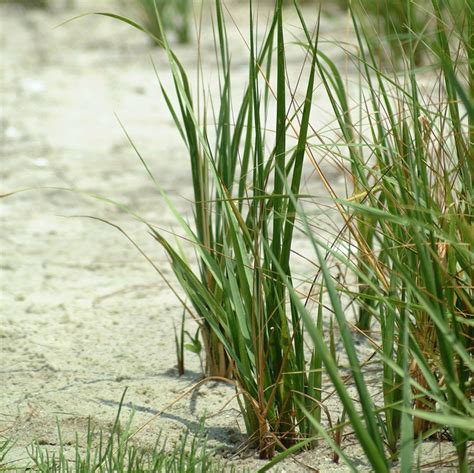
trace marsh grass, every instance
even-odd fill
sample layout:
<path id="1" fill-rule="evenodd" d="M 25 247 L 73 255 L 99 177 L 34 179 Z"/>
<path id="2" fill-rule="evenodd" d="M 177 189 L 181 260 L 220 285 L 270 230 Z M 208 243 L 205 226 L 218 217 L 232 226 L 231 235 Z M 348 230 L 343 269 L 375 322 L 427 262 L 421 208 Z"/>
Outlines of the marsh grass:
<path id="1" fill-rule="evenodd" d="M 128 23 L 152 36 L 166 51 L 175 86 L 175 99 L 161 86 L 168 107 L 188 151 L 194 194 L 194 219 L 192 225 L 179 213 L 154 177 L 144 159 L 130 140 L 147 172 L 162 194 L 184 231 L 186 241 L 192 245 L 196 255 L 197 268 L 154 226 L 130 212 L 148 227 L 149 232 L 162 246 L 168 255 L 173 269 L 190 303 L 184 306 L 198 324 L 203 342 L 206 375 L 213 379 L 230 378 L 236 389 L 250 444 L 258 448 L 262 458 L 271 458 L 275 450 L 291 446 L 301 439 L 311 439 L 307 446 L 315 445 L 313 425 L 307 419 L 307 412 L 317 419 L 321 417 L 321 361 L 317 352 L 305 346 L 303 323 L 292 301 L 288 299 L 287 279 L 292 277 L 290 263 L 296 206 L 284 191 L 286 179 L 290 181 L 293 195 L 299 195 L 314 85 L 317 33 L 302 66 L 309 70 L 304 102 L 299 105 L 286 82 L 286 44 L 284 39 L 282 2 L 278 1 L 263 39 L 258 41 L 252 5 L 249 12 L 250 27 L 248 81 L 239 104 L 234 106 L 230 55 L 221 1 L 216 0 L 215 36 L 219 78 L 218 93 L 208 97 L 206 88 L 197 91 L 199 99 L 194 99 L 186 72 L 169 45 L 166 34 L 160 39 L 147 29 L 128 19 L 115 14 L 99 13 Z M 268 124 L 270 100 L 275 100 L 277 112 L 272 118 L 277 133 L 271 139 L 268 132 L 272 125 Z M 290 126 L 297 131 L 297 145 L 286 145 L 286 132 Z M 285 272 L 281 275 L 273 260 L 276 253 Z M 275 90 L 271 84 L 274 59 L 276 63 Z M 159 9 L 155 3 L 155 12 L 158 24 L 162 25 Z M 287 96 L 289 91 L 292 108 L 288 109 Z M 207 104 L 202 110 L 196 103 Z M 216 119 L 210 121 L 208 112 Z M 144 256 L 151 261 L 129 237 Z"/>

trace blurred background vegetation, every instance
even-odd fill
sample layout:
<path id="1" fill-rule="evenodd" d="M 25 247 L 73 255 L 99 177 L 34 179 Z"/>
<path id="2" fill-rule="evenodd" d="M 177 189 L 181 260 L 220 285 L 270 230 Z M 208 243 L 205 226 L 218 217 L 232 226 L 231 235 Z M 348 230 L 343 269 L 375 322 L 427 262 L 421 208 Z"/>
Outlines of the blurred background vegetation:
<path id="1" fill-rule="evenodd" d="M 331 7 L 332 13 L 335 6 L 343 11 L 352 9 L 364 23 L 366 35 L 381 62 L 399 62 L 407 51 L 409 41 L 412 34 L 419 38 L 412 51 L 416 65 L 422 64 L 435 39 L 436 22 L 431 0 L 417 0 L 413 3 L 402 0 L 335 0 L 334 2 L 326 0 L 301 0 L 297 3 L 307 5 L 311 4 Z M 193 4 L 202 3 L 191 0 L 156 0 L 156 4 L 161 16 L 161 23 L 173 42 L 186 43 L 190 41 L 194 17 Z M 154 0 L 110 0 L 110 10 L 132 18 L 143 26 L 157 38 L 161 39 L 163 34 L 156 16 Z M 0 0 L 0 3 L 18 4 L 28 8 L 46 8 L 59 6 L 66 9 L 81 8 L 81 0 Z M 462 13 L 461 0 L 450 0 L 449 5 L 450 9 Z M 461 13 L 457 18 L 452 18 L 448 21 L 463 22 Z M 284 0 L 284 4 L 288 6 L 293 5 L 293 0 Z M 258 0 L 263 3 L 271 4 L 273 0 Z M 440 6 L 445 9 L 443 1 Z"/>

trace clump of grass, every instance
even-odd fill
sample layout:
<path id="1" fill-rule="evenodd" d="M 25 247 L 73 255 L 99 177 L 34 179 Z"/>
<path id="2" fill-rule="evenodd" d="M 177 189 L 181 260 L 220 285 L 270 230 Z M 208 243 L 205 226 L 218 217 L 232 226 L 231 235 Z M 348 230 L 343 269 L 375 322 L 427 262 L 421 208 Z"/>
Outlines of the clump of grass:
<path id="1" fill-rule="evenodd" d="M 404 9 L 404 30 L 396 28 L 394 19 L 389 15 L 386 21 L 393 21 L 393 39 L 399 45 L 404 44 L 400 54 L 404 75 L 412 74 L 416 82 L 415 69 L 418 64 L 417 53 L 422 46 L 427 53 L 426 59 L 431 58 L 431 67 L 439 58 L 441 43 L 439 32 L 440 25 L 446 31 L 456 33 L 448 39 L 455 50 L 442 53 L 451 61 L 449 68 L 460 72 L 470 60 L 468 56 L 473 53 L 468 38 L 468 26 L 473 9 L 463 0 L 445 4 L 445 2 L 424 2 L 423 9 L 432 27 L 421 29 L 417 27 L 417 18 L 420 13 L 421 4 L 401 0 L 396 2 L 388 2 L 387 8 Z M 337 116 L 345 139 L 349 145 L 350 163 L 354 185 L 355 201 L 367 200 L 365 193 L 369 183 L 369 177 L 374 174 L 367 171 L 363 157 L 364 143 L 355 143 L 360 138 L 354 135 L 354 122 L 348 107 L 348 100 L 344 89 L 340 83 L 334 90 L 333 94 L 344 113 Z M 383 76 L 377 56 L 377 48 L 370 39 L 370 29 L 365 21 L 366 13 L 355 6 L 353 12 L 357 17 L 356 29 L 359 35 L 359 46 L 362 55 L 361 62 L 365 64 L 364 76 L 374 75 L 374 71 Z M 359 240 L 370 248 L 374 243 L 376 220 L 366 215 L 357 219 Z M 398 113 L 397 104 L 392 101 L 390 109 L 383 102 L 375 106 L 373 110 L 368 109 L 363 112 L 370 118 L 371 113 L 375 113 L 375 120 L 370 120 L 370 127 L 373 131 L 377 128 L 380 134 L 386 127 L 379 124 L 380 110 L 386 114 Z M 370 288 L 359 277 L 359 284 L 367 296 L 366 303 L 361 305 L 359 314 L 358 327 L 366 331 L 370 330 Z M 407 99 L 410 92 L 408 88 L 414 84 L 397 82 L 396 91 L 402 107 L 408 109 Z M 429 111 L 430 116 L 423 116 L 427 104 L 417 102 L 417 108 L 420 114 L 420 120 L 430 127 L 435 113 L 443 111 L 439 109 Z M 371 80 L 365 77 L 374 101 L 374 88 L 379 86 L 377 78 Z M 459 160 L 464 159 L 460 152 L 460 139 L 456 138 L 456 155 Z M 448 118 L 459 121 L 459 113 L 451 106 L 449 110 L 458 114 Z M 396 137 L 403 136 L 401 125 L 397 123 L 400 129 L 394 133 Z M 460 125 L 453 131 L 451 136 L 459 137 Z M 424 93 L 416 90 L 415 101 Z M 393 120 L 391 124 L 396 126 L 392 115 L 384 118 Z M 429 137 L 424 129 L 423 135 L 426 141 Z M 385 76 L 385 89 L 390 81 Z M 440 133 L 449 134 L 445 127 Z M 461 100 L 461 96 L 451 98 Z M 388 103 L 388 98 L 384 96 L 384 101 Z M 369 153 L 376 154 L 370 148 Z M 448 90 L 453 90 L 453 83 Z M 382 144 L 387 144 L 385 139 Z M 340 77 L 334 78 L 340 81 Z"/>
<path id="2" fill-rule="evenodd" d="M 189 153 L 194 193 L 194 226 L 189 225 L 167 200 L 196 252 L 198 272 L 157 229 L 149 225 L 150 232 L 166 251 L 176 275 L 193 307 L 192 313 L 199 325 L 206 357 L 206 375 L 217 378 L 231 377 L 238 391 L 240 404 L 250 442 L 258 447 L 262 458 L 270 458 L 276 448 L 288 448 L 300 438 L 313 438 L 314 428 L 307 420 L 307 411 L 319 419 L 321 392 L 321 361 L 316 351 L 306 349 L 302 321 L 286 289 L 287 280 L 291 278 L 290 258 L 293 238 L 295 207 L 284 192 L 286 179 L 290 181 L 292 193 L 299 195 L 315 77 L 315 43 L 311 48 L 307 60 L 309 73 L 304 102 L 298 106 L 291 96 L 294 113 L 287 108 L 286 59 L 282 5 L 280 0 L 276 4 L 269 28 L 262 42 L 257 42 L 252 8 L 250 12 L 251 35 L 249 45 L 248 83 L 233 120 L 234 90 L 224 17 L 221 2 L 216 0 L 216 45 L 219 75 L 218 93 L 209 98 L 205 89 L 199 91 L 199 99 L 193 98 L 188 77 L 164 35 L 162 42 L 169 58 L 178 105 L 174 106 L 167 90 L 161 89 Z M 267 131 L 268 109 L 271 100 L 275 100 L 277 111 L 275 119 L 276 138 L 270 138 Z M 287 146 L 286 135 L 289 127 L 298 131 L 297 147 Z M 272 60 L 276 61 L 276 89 L 271 88 Z M 278 271 L 271 255 L 277 255 L 285 274 Z M 199 110 L 198 103 L 210 104 L 209 108 Z M 217 118 L 211 122 L 209 112 Z M 148 172 L 149 168 L 140 156 Z"/>
<path id="3" fill-rule="evenodd" d="M 414 33 L 408 34 L 403 75 L 389 75 L 378 67 L 376 54 L 362 20 L 353 12 L 354 25 L 362 57 L 354 57 L 364 81 L 369 99 L 363 107 L 364 124 L 356 128 L 344 83 L 336 66 L 327 58 L 318 63 L 318 69 L 333 108 L 346 152 L 341 155 L 348 161 L 354 183 L 353 197 L 335 200 L 357 251 L 349 258 L 335 251 L 311 233 L 307 217 L 303 216 L 322 268 L 322 283 L 328 291 L 348 356 L 353 358 L 351 364 L 365 423 L 382 438 L 393 459 L 400 457 L 403 471 L 412 471 L 414 440 L 427 438 L 447 428 L 457 452 L 459 471 L 468 471 L 467 444 L 474 439 L 473 375 L 474 371 L 473 292 L 474 244 L 472 231 L 474 166 L 473 121 L 474 88 L 472 34 L 473 17 L 472 2 L 468 1 L 449 5 L 433 0 L 432 7 L 436 24 L 435 41 L 430 45 L 436 79 L 429 94 L 421 84 L 414 54 L 415 44 L 421 39 Z M 383 367 L 384 418 L 365 408 L 367 394 L 357 380 L 361 367 L 354 355 L 353 341 L 349 335 L 340 300 L 342 294 L 349 294 L 358 301 L 367 316 L 362 325 L 374 318 L 381 334 L 381 341 L 373 343 Z M 384 450 L 379 448 L 375 454 L 359 429 L 357 416 L 351 417 L 346 393 L 341 387 L 337 392 L 347 410 L 351 425 L 375 470 L 383 471 Z M 355 290 L 348 284 L 341 289 L 334 281 L 327 267 L 325 252 L 350 269 L 359 284 Z M 323 349 L 323 341 L 308 313 L 303 317 L 318 348 Z M 334 384 L 338 383 L 328 360 L 325 365 Z M 411 32 L 411 3 L 405 2 L 409 17 L 407 27 Z"/>
<path id="4" fill-rule="evenodd" d="M 252 11 L 250 15 L 251 32 L 248 85 L 238 108 L 236 121 L 232 126 L 233 92 L 231 66 L 223 13 L 221 3 L 216 1 L 217 44 L 220 78 L 218 98 L 212 98 L 211 107 L 217 118 L 211 127 L 205 109 L 201 116 L 191 93 L 188 77 L 164 37 L 164 46 L 169 55 L 179 106 L 176 110 L 166 91 L 162 88 L 172 115 L 188 149 L 193 179 L 195 229 L 188 225 L 179 214 L 175 214 L 195 248 L 199 269 L 197 274 L 191 266 L 156 229 L 150 231 L 168 253 L 175 273 L 193 306 L 199 320 L 206 353 L 207 375 L 233 378 L 241 395 L 240 402 L 249 438 L 259 448 L 262 458 L 272 457 L 275 447 L 290 446 L 299 438 L 311 437 L 314 431 L 301 406 L 318 417 L 320 393 L 320 359 L 315 351 L 306 356 L 301 319 L 291 303 L 287 305 L 286 279 L 291 278 L 290 259 L 293 235 L 294 205 L 284 194 L 285 180 L 289 179 L 293 193 L 299 193 L 314 82 L 315 54 L 309 54 L 309 76 L 305 101 L 291 119 L 300 121 L 298 145 L 293 150 L 287 146 L 285 136 L 292 122 L 288 120 L 285 43 L 283 33 L 282 2 L 278 0 L 269 30 L 260 45 L 256 43 Z M 276 140 L 271 142 L 265 131 L 266 112 L 272 93 L 276 103 Z M 274 46 L 276 49 L 276 92 L 270 86 Z M 271 257 L 275 253 L 284 269 L 284 276 L 280 276 Z M 203 89 L 200 103 L 207 103 L 208 97 Z"/>
<path id="5" fill-rule="evenodd" d="M 135 214 L 167 252 L 174 271 L 193 308 L 185 307 L 198 324 L 206 356 L 205 374 L 215 379 L 233 378 L 250 443 L 258 447 L 262 458 L 271 458 L 276 448 L 288 448 L 301 438 L 308 439 L 307 446 L 314 445 L 314 428 L 307 418 L 307 413 L 318 419 L 321 415 L 321 360 L 315 349 L 306 350 L 302 320 L 292 301 L 288 299 L 287 283 L 292 277 L 290 265 L 296 207 L 284 192 L 286 180 L 290 180 L 292 193 L 299 195 L 314 85 L 317 35 L 308 56 L 309 76 L 303 104 L 296 104 L 295 95 L 290 96 L 292 109 L 287 109 L 286 58 L 283 24 L 282 0 L 277 0 L 269 28 L 262 42 L 257 41 L 252 7 L 250 11 L 249 75 L 234 125 L 230 57 L 221 1 L 216 0 L 216 47 L 220 76 L 218 96 L 208 97 L 204 88 L 197 103 L 209 103 L 218 118 L 211 127 L 207 108 L 201 111 L 194 101 L 186 72 L 169 45 L 166 34 L 161 39 L 131 20 L 113 13 L 97 13 L 123 21 L 153 36 L 166 50 L 173 76 L 178 107 L 174 106 L 166 90 L 160 86 L 172 116 L 189 152 L 194 194 L 194 226 L 189 225 L 174 207 L 165 193 L 161 191 L 196 251 L 198 270 L 152 225 Z M 268 109 L 271 95 L 276 101 L 276 140 L 267 138 Z M 286 133 L 289 126 L 298 134 L 297 146 L 286 146 Z M 276 91 L 271 87 L 274 47 L 276 47 Z M 281 276 L 273 260 L 273 254 L 277 254 L 285 272 Z M 148 174 L 160 189 L 146 162 L 134 147 Z M 164 274 L 129 237 L 129 239 L 159 273 Z M 160 31 L 164 32 L 159 11 L 155 8 Z"/>

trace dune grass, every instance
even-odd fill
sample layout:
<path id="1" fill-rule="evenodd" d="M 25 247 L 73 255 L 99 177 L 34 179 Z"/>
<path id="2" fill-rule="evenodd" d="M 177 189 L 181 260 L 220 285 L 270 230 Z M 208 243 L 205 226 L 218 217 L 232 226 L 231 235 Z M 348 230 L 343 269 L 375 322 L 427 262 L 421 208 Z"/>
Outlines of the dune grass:
<path id="1" fill-rule="evenodd" d="M 205 86 L 193 92 L 187 72 L 164 35 L 155 38 L 166 51 L 175 87 L 174 92 L 160 88 L 188 152 L 194 196 L 192 223 L 188 222 L 163 192 L 142 156 L 138 156 L 173 212 L 196 258 L 191 262 L 152 224 L 142 221 L 167 254 L 173 270 L 190 304 L 185 308 L 198 323 L 206 357 L 206 374 L 214 379 L 225 378 L 235 385 L 249 440 L 269 462 L 262 472 L 301 448 L 313 448 L 323 440 L 353 472 L 358 467 L 341 446 L 342 431 L 356 439 L 373 471 L 384 472 L 396 467 L 407 473 L 416 469 L 415 444 L 442 433 L 456 448 L 458 471 L 469 472 L 468 445 L 474 441 L 474 373 L 473 206 L 474 137 L 473 0 L 430 1 L 434 34 L 427 39 L 414 25 L 413 3 L 405 1 L 406 29 L 397 40 L 404 43 L 396 72 L 381 66 L 366 22 L 357 8 L 351 11 L 357 48 L 346 51 L 356 66 L 360 80 L 359 103 L 354 106 L 342 71 L 319 47 L 318 18 L 312 18 L 313 30 L 295 2 L 303 39 L 298 41 L 304 52 L 299 83 L 300 100 L 287 79 L 287 47 L 282 0 L 277 0 L 265 34 L 258 34 L 251 2 L 249 7 L 248 84 L 234 84 L 223 6 L 215 0 L 215 43 L 219 82 L 211 94 Z M 345 225 L 332 243 L 316 231 L 317 223 L 301 203 L 303 165 L 307 159 L 314 165 Z M 300 294 L 292 261 L 295 231 L 302 232 L 312 246 L 317 269 L 310 294 Z M 313 128 L 311 114 L 316 110 L 315 91 L 326 94 L 332 106 L 338 141 Z M 338 161 L 347 171 L 349 195 L 336 195 L 316 159 L 318 153 Z M 337 423 L 322 415 L 326 410 L 323 388 L 336 394 L 344 412 Z M 430 75 L 419 69 L 415 52 L 421 43 L 426 49 Z M 362 334 L 373 352 L 368 361 L 359 357 L 356 340 Z M 358 324 L 353 324 L 343 302 L 349 298 L 359 310 Z M 368 363 L 380 369 L 380 378 L 369 382 Z M 333 262 L 344 268 L 343 277 L 334 275 Z M 113 14 L 106 14 L 150 33 L 135 23 Z M 342 368 L 336 353 L 336 340 L 345 360 Z M 39 450 L 32 450 L 35 459 L 50 462 Z M 159 9 L 154 5 L 156 20 L 163 33 Z M 128 463 L 134 461 L 126 448 L 121 450 Z"/>
<path id="2" fill-rule="evenodd" d="M 414 48 L 425 39 L 411 28 L 411 2 L 406 2 L 408 35 L 401 73 L 390 74 L 379 68 L 376 54 L 357 12 L 353 12 L 354 27 L 358 40 L 360 55 L 353 58 L 363 79 L 367 98 L 363 110 L 364 124 L 357 128 L 344 84 L 335 65 L 318 64 L 320 76 L 332 104 L 342 139 L 339 158 L 346 159 L 354 181 L 353 195 L 348 199 L 336 200 L 345 215 L 348 239 L 355 250 L 349 258 L 334 251 L 311 234 L 317 255 L 323 268 L 323 283 L 331 296 L 331 301 L 348 355 L 353 349 L 340 301 L 341 294 L 351 294 L 363 309 L 366 319 L 361 321 L 364 329 L 369 329 L 372 317 L 380 331 L 380 341 L 374 344 L 383 367 L 384 418 L 373 412 L 372 429 L 376 426 L 392 459 L 401 458 L 402 471 L 412 471 L 414 439 L 429 437 L 447 427 L 458 454 L 459 471 L 468 471 L 467 445 L 473 438 L 473 313 L 473 273 L 474 263 L 472 223 L 473 215 L 473 96 L 472 1 L 441 5 L 438 0 L 433 0 L 432 6 L 436 29 L 436 40 L 423 45 L 430 49 L 433 85 L 428 90 L 420 84 L 423 71 L 417 71 Z M 355 289 L 349 282 L 340 290 L 327 270 L 322 255 L 326 251 L 350 269 L 358 283 Z M 370 410 L 364 408 L 366 394 L 358 386 L 359 398 L 367 428 L 370 429 Z M 364 447 L 355 422 L 351 419 L 352 427 Z M 355 384 L 358 365 L 352 364 Z M 311 333 L 314 339 L 319 335 L 313 326 Z M 311 330 L 310 313 L 305 318 Z M 365 450 L 370 460 L 368 445 Z"/>
<path id="3" fill-rule="evenodd" d="M 277 449 L 282 451 L 268 467 L 300 448 L 312 448 L 322 438 L 353 471 L 358 470 L 339 445 L 341 428 L 353 433 L 374 470 L 384 472 L 398 461 L 402 471 L 413 471 L 415 443 L 447 429 L 457 451 L 459 471 L 468 471 L 467 445 L 473 438 L 473 292 L 472 283 L 473 251 L 472 217 L 473 147 L 472 1 L 465 0 L 449 5 L 431 0 L 434 40 L 414 25 L 414 5 L 404 1 L 404 32 L 394 31 L 401 48 L 401 65 L 394 74 L 380 68 L 376 50 L 360 10 L 351 11 L 359 53 L 350 53 L 360 75 L 363 101 L 354 113 L 343 78 L 335 63 L 318 49 L 318 31 L 308 29 L 304 16 L 295 4 L 304 38 L 306 77 L 304 100 L 298 104 L 286 77 L 286 45 L 282 1 L 278 1 L 264 38 L 257 41 L 252 6 L 250 12 L 248 83 L 237 106 L 233 103 L 234 89 L 223 7 L 217 0 L 215 29 L 219 90 L 210 97 L 204 87 L 193 96 L 188 75 L 164 36 L 159 39 L 168 56 L 175 87 L 175 99 L 161 86 L 170 112 L 188 150 L 194 193 L 194 221 L 191 226 L 164 195 L 195 252 L 198 270 L 152 224 L 147 227 L 167 253 L 176 276 L 193 307 L 190 311 L 199 324 L 206 354 L 206 373 L 216 378 L 230 377 L 235 384 L 250 443 L 258 448 L 262 458 L 271 458 Z M 350 172 L 350 198 L 335 195 L 321 169 L 317 170 L 345 224 L 338 237 L 350 250 L 344 254 L 317 234 L 309 216 L 299 206 L 304 157 L 313 161 L 318 150 L 339 159 Z M 291 264 L 295 228 L 303 231 L 314 247 L 318 272 L 311 287 L 319 289 L 318 309 L 313 313 L 295 289 Z M 365 371 L 366 361 L 358 357 L 353 329 L 341 301 L 349 296 L 359 308 L 358 328 L 365 333 L 381 372 L 382 403 L 373 399 Z M 323 141 L 316 146 L 310 120 L 317 79 L 330 99 L 341 142 Z M 330 381 L 345 411 L 339 425 L 321 425 L 323 375 Z M 347 360 L 350 376 L 342 376 L 335 355 L 334 336 L 323 332 L 323 318 L 333 316 Z M 434 83 L 429 94 L 418 75 L 416 51 L 421 43 L 427 50 Z M 346 269 L 346 279 L 336 281 L 327 261 L 336 261 Z M 294 146 L 286 139 L 290 129 L 297 136 Z M 323 311 L 323 294 L 330 302 Z M 157 23 L 162 21 L 155 7 Z"/>
<path id="4" fill-rule="evenodd" d="M 469 471 L 468 445 L 474 440 L 473 371 L 473 272 L 474 262 L 472 225 L 473 211 L 473 124 L 472 23 L 471 1 L 443 11 L 436 0 L 432 3 L 437 25 L 436 42 L 431 45 L 433 81 L 429 94 L 419 78 L 424 72 L 417 70 L 411 44 L 423 39 L 413 35 L 404 58 L 403 74 L 389 74 L 379 68 L 375 52 L 357 16 L 353 16 L 360 54 L 353 57 L 363 79 L 367 96 L 363 109 L 364 125 L 356 126 L 359 112 L 350 110 L 348 94 L 336 66 L 325 57 L 318 65 L 318 71 L 331 102 L 342 139 L 334 159 L 345 159 L 354 181 L 353 194 L 349 199 L 334 199 L 346 221 L 346 244 L 353 248 L 350 256 L 335 250 L 315 234 L 311 222 L 302 209 L 298 211 L 321 266 L 321 285 L 328 294 L 350 364 L 357 397 L 355 406 L 336 370 L 325 341 L 314 321 L 314 316 L 299 304 L 307 328 L 321 354 L 325 368 L 346 410 L 350 425 L 374 471 L 387 471 L 392 464 L 409 473 L 415 469 L 414 444 L 447 430 L 457 452 L 458 471 Z M 354 340 L 350 333 L 341 300 L 349 295 L 364 308 L 380 334 L 371 340 L 382 370 L 383 405 L 375 409 L 364 386 L 364 371 L 355 353 Z M 328 258 L 337 261 L 350 271 L 345 284 L 335 281 L 327 263 Z M 352 469 L 358 470 L 332 440 L 326 439 Z M 455 21 L 457 16 L 468 20 L 464 23 Z M 333 142 L 327 151 L 334 154 Z M 294 302 L 300 299 L 292 290 Z"/>
<path id="5" fill-rule="evenodd" d="M 208 125 L 207 109 L 201 116 L 190 91 L 189 79 L 164 39 L 164 46 L 169 55 L 179 106 L 175 108 L 166 91 L 162 88 L 172 115 L 189 152 L 195 198 L 194 229 L 177 214 L 188 239 L 194 245 L 199 265 L 198 273 L 158 231 L 151 230 L 168 254 L 174 270 L 201 323 L 201 331 L 207 356 L 207 373 L 211 376 L 232 376 L 241 395 L 240 402 L 249 438 L 259 448 L 262 458 L 272 457 L 275 447 L 292 446 L 298 439 L 312 436 L 313 429 L 302 410 L 302 406 L 318 417 L 321 379 L 319 358 L 315 352 L 305 353 L 302 321 L 294 307 L 286 305 L 286 278 L 291 277 L 290 258 L 293 235 L 294 205 L 283 193 L 285 180 L 290 179 L 293 193 L 299 194 L 303 159 L 314 85 L 315 63 L 313 54 L 308 62 L 310 68 L 305 101 L 293 119 L 300 120 L 300 135 L 298 144 L 293 150 L 286 145 L 287 117 L 285 65 L 286 58 L 283 31 L 282 2 L 277 2 L 272 22 L 261 44 L 255 40 L 252 13 L 249 61 L 249 83 L 237 108 L 236 118 L 233 124 L 233 84 L 224 18 L 221 3 L 216 1 L 216 48 L 218 52 L 219 94 L 210 101 L 216 125 Z M 277 112 L 275 118 L 276 138 L 268 152 L 269 140 L 266 130 L 267 110 L 271 95 L 275 96 Z M 276 61 L 276 91 L 270 87 L 272 60 Z M 277 256 L 284 269 L 284 276 L 277 271 L 269 253 Z M 207 103 L 206 90 L 202 90 L 201 103 Z"/>

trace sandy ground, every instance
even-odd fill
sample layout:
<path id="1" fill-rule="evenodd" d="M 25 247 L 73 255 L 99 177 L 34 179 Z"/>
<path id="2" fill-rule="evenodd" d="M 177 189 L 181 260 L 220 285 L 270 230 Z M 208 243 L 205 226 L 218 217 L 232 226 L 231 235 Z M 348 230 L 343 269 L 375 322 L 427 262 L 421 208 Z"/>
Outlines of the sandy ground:
<path id="1" fill-rule="evenodd" d="M 49 446 L 57 445 L 56 420 L 61 424 L 65 442 L 74 440 L 74 432 L 85 430 L 89 415 L 96 426 L 106 428 L 112 422 L 125 387 L 129 387 L 124 411 L 136 410 L 135 423 L 137 428 L 165 408 L 136 439 L 142 444 L 152 444 L 160 429 L 172 441 L 186 428 L 196 429 L 200 418 L 205 414 L 210 445 L 218 447 L 224 457 L 232 457 L 242 443 L 242 425 L 230 386 L 215 383 L 206 385 L 173 406 L 165 407 L 201 379 L 199 360 L 188 353 L 185 376 L 177 377 L 173 331 L 181 316 L 180 304 L 147 262 L 117 230 L 98 221 L 68 217 L 91 215 L 109 220 L 124 227 L 170 279 L 174 281 L 162 251 L 138 224 L 122 210 L 81 194 L 44 188 L 19 194 L 2 201 L 1 268 L 2 303 L 0 333 L 1 355 L 0 433 L 14 435 L 18 441 L 8 460 L 22 464 L 26 459 L 25 446 L 35 439 Z M 50 12 L 31 11 L 0 5 L 1 31 L 1 98 L 2 192 L 32 187 L 55 186 L 99 194 L 130 206 L 135 212 L 169 230 L 176 227 L 175 221 L 144 172 L 116 120 L 117 113 L 157 177 L 181 211 L 188 212 L 191 193 L 189 169 L 183 147 L 159 91 L 150 60 L 152 55 L 166 87 L 171 86 L 163 53 L 149 46 L 147 39 L 129 27 L 107 18 L 89 17 L 55 28 L 63 21 L 79 13 L 110 8 L 112 2 L 77 1 L 75 11 L 65 11 L 59 2 Z M 330 453 L 323 449 L 301 455 L 298 460 L 325 471 L 344 469 L 333 464 Z M 237 81 L 246 79 L 245 49 L 236 29 L 230 31 Z M 339 36 L 346 26 L 342 15 L 323 21 L 323 34 Z M 232 460 L 255 471 L 262 465 L 250 451 Z M 179 46 L 178 53 L 191 70 L 195 69 L 195 48 Z M 245 30 L 246 12 L 241 3 L 231 9 L 236 22 Z M 289 459 L 275 471 L 307 471 L 302 465 Z M 308 173 L 308 188 L 321 193 L 321 182 Z M 212 38 L 208 24 L 203 41 L 203 50 L 211 51 Z M 342 179 L 331 168 L 335 186 L 342 186 Z M 432 460 L 438 445 L 432 444 L 426 453 Z M 361 453 L 352 448 L 350 453 L 356 459 Z"/>

